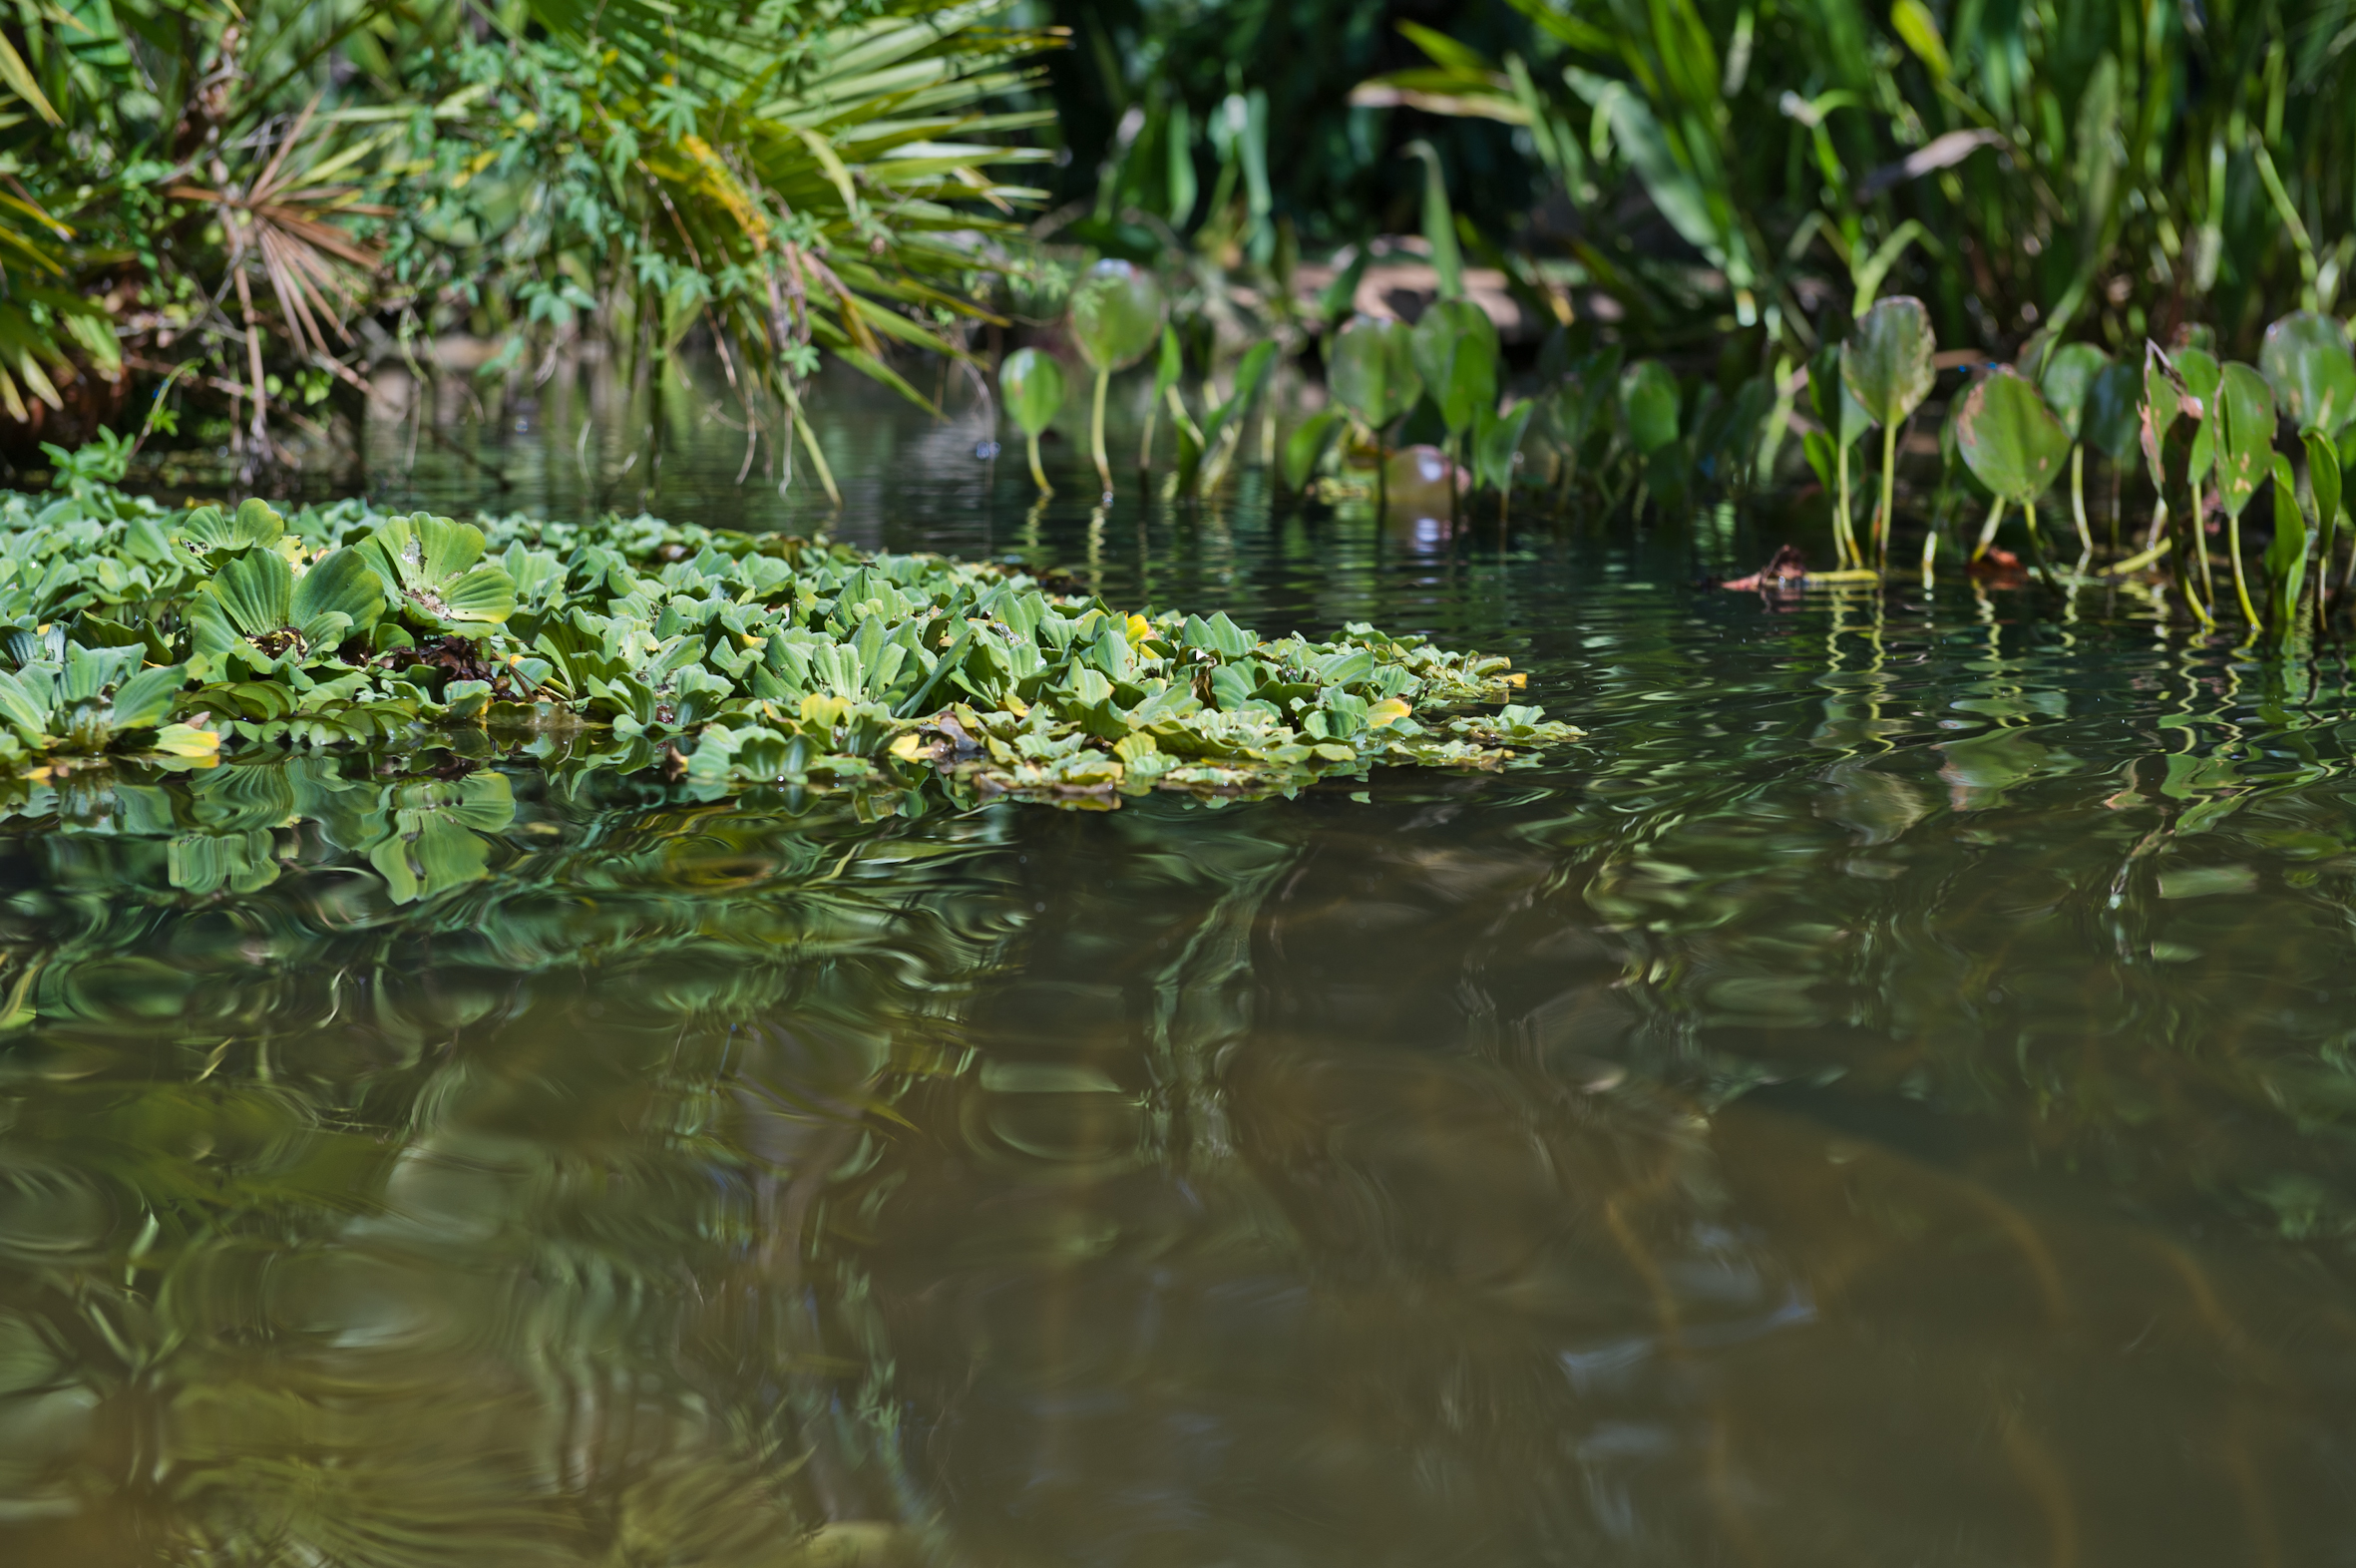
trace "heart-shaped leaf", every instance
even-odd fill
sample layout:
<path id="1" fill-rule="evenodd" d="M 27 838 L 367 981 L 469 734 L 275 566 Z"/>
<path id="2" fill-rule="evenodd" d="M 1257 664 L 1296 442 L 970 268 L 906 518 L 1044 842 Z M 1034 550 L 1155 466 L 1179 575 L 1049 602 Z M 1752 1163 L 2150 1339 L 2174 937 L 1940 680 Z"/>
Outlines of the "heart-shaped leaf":
<path id="1" fill-rule="evenodd" d="M 1875 424 L 1887 427 L 1902 424 L 1929 393 L 1933 384 L 1936 340 L 1928 312 L 1919 298 L 1892 296 L 1878 301 L 1862 315 L 1840 347 L 1840 367 L 1843 386 Z"/>
<path id="2" fill-rule="evenodd" d="M 1500 347 L 1496 329 L 1484 310 L 1469 301 L 1456 299 L 1436 301 L 1417 321 L 1410 336 L 1410 356 L 1424 393 L 1431 397 L 1451 438 L 1471 428 L 1478 412 L 1495 408 Z"/>
<path id="3" fill-rule="evenodd" d="M 2216 396 L 2215 474 L 2219 501 L 2229 517 L 2238 517 L 2270 474 L 2277 417 L 2268 382 L 2254 367 L 2236 362 L 2223 367 Z"/>
<path id="4" fill-rule="evenodd" d="M 2089 386 L 2079 427 L 2080 439 L 2116 464 L 2127 462 L 2136 451 L 2139 438 L 2143 380 L 2141 368 L 2129 360 L 2109 363 Z"/>
<path id="5" fill-rule="evenodd" d="M 1620 380 L 1619 395 L 1621 411 L 1631 442 L 1639 454 L 1648 457 L 1675 442 L 1679 436 L 1680 392 L 1676 377 L 1663 362 L 1655 359 L 1644 359 L 1628 367 Z"/>
<path id="6" fill-rule="evenodd" d="M 1355 316 L 1336 333 L 1328 353 L 1328 382 L 1335 396 L 1360 422 L 1376 431 L 1386 427 L 1410 409 L 1423 390 L 1410 348 L 1411 330 L 1404 323 L 1361 315 Z"/>
<path id="7" fill-rule="evenodd" d="M 2331 436 L 2356 421 L 2356 355 L 2352 355 L 2346 332 L 2337 320 L 2317 312 L 2299 311 L 2274 322 L 2265 332 L 2259 364 L 2289 418 L 2302 432 L 2313 428 Z"/>
<path id="8" fill-rule="evenodd" d="M 2049 488 L 2069 454 L 2071 440 L 2034 385 L 2012 368 L 2000 366 L 1982 375 L 1968 391 L 1958 418 L 1958 442 L 1965 464 L 1996 495 L 2017 504 L 2030 505 Z"/>
<path id="9" fill-rule="evenodd" d="M 2039 388 L 2054 414 L 2074 441 L 2087 440 L 2086 411 L 2097 384 L 2113 363 L 2109 355 L 2092 343 L 2074 342 L 2056 348 L 2047 356 Z"/>
<path id="10" fill-rule="evenodd" d="M 1162 329 L 1165 304 L 1162 289 L 1152 274 L 1125 260 L 1105 259 L 1094 263 L 1075 289 L 1069 306 L 1072 337 L 1083 358 L 1097 371 L 1116 371 L 1138 361 L 1154 346 Z"/>
<path id="11" fill-rule="evenodd" d="M 1038 349 L 1025 347 L 1008 354 L 999 369 L 999 385 L 1008 412 L 1026 437 L 1035 438 L 1046 430 L 1064 403 L 1068 385 L 1062 367 L 1055 359 Z"/>

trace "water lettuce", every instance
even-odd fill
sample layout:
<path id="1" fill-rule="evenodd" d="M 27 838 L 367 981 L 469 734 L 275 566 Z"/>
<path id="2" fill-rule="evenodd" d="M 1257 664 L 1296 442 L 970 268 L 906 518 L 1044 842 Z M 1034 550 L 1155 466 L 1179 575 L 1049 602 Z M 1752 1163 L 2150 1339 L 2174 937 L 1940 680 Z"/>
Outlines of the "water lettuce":
<path id="1" fill-rule="evenodd" d="M 655 768 L 710 791 L 776 781 L 897 789 L 935 783 L 966 800 L 993 794 L 1100 803 L 1153 788 L 1261 795 L 1386 763 L 1496 769 L 1579 732 L 1512 701 L 1522 681 L 1502 658 L 1450 651 L 1354 623 L 1339 638 L 1263 637 L 1220 615 L 1138 611 L 1051 590 L 1015 571 L 922 555 L 869 555 L 840 544 L 612 517 L 590 523 L 382 515 L 350 502 L 283 517 L 260 503 L 176 514 L 103 488 L 54 501 L 0 497 L 0 768 L 45 778 L 111 754 L 177 767 L 212 765 L 221 749 L 422 748 L 469 730 L 511 749 L 627 771 Z M 387 855 L 428 854 L 440 819 L 421 801 L 411 849 Z"/>

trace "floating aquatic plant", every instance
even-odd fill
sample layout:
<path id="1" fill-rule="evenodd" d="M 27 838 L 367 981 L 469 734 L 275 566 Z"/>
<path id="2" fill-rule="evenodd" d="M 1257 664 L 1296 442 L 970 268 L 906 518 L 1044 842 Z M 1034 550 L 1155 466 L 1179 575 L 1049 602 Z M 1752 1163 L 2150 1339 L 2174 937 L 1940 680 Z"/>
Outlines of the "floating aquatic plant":
<path id="1" fill-rule="evenodd" d="M 425 745 L 460 729 L 627 771 L 658 766 L 702 789 L 781 781 L 902 789 L 934 782 L 963 799 L 994 793 L 1097 802 L 1153 788 L 1259 795 L 1385 763 L 1497 768 L 1578 733 L 1512 701 L 1522 681 L 1501 658 L 1451 652 L 1354 623 L 1339 638 L 1262 637 L 1219 615 L 1136 611 L 1050 590 L 1013 571 L 923 556 L 866 555 L 841 545 L 612 517 L 592 524 L 380 516 L 349 502 L 284 518 L 257 503 L 179 515 L 101 488 L 46 505 L 14 496 L 0 506 L 0 762 L 53 775 L 106 752 L 181 766 L 211 765 L 222 748 Z M 430 883 L 441 804 L 419 799 L 415 829 L 383 852 Z"/>

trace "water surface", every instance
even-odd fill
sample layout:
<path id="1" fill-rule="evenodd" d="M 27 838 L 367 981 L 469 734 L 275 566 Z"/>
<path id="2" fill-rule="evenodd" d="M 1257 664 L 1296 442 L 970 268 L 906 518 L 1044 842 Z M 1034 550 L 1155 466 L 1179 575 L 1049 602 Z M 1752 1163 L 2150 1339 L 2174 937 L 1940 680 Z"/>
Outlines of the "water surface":
<path id="1" fill-rule="evenodd" d="M 1681 527 L 1391 520 L 1276 501 L 1256 470 L 1216 505 L 1088 504 L 1068 445 L 1053 449 L 1066 497 L 1041 511 L 973 415 L 939 426 L 846 396 L 821 421 L 849 500 L 839 519 L 738 470 L 743 435 L 678 414 L 650 506 L 673 517 L 1025 560 L 1125 599 L 1232 613 L 1268 633 L 1366 620 L 1513 655 L 1545 706 L 1591 733 L 1537 770 L 1465 776 L 1395 771 L 1278 801 L 880 813 L 855 799 L 553 777 L 481 747 L 382 772 L 365 757 L 230 766 L 178 781 L 84 778 L 29 796 L 0 845 L 0 1546 L 12 1562 L 92 1564 L 2307 1564 L 2356 1560 L 2356 721 L 2337 666 L 2315 683 L 2157 628 L 2133 599 L 2006 588 L 1761 597 L 1696 585 L 1759 564 L 1773 540 L 1731 512 Z M 508 490 L 392 416 L 373 435 L 372 482 L 388 505 L 638 506 L 631 403 L 560 382 L 446 435 L 508 474 Z M 407 903 L 370 860 L 370 822 L 442 839 L 442 881 Z"/>

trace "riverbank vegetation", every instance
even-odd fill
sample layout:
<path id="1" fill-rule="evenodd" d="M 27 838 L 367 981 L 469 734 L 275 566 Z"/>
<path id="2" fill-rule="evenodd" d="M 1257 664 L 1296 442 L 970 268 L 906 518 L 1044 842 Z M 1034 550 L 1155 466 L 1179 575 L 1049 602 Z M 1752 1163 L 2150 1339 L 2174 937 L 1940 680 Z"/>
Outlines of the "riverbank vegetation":
<path id="1" fill-rule="evenodd" d="M 971 278 L 1028 191 L 1001 176 L 1044 152 L 1007 143 L 1041 114 L 1007 107 L 1046 36 L 1002 26 L 1004 3 L 936 7 L 900 0 L 755 6 L 515 0 L 492 7 L 359 0 L 240 8 L 197 0 L 95 1 L 26 11 L 0 49 L 0 174 L 9 182 L 0 219 L 0 403 L 18 441 L 70 445 L 106 429 L 226 449 L 235 485 L 328 453 L 356 424 L 370 364 L 430 360 L 435 341 L 457 333 L 488 345 L 481 373 L 549 374 L 551 355 L 588 338 L 641 366 L 695 335 L 723 358 L 749 423 L 787 451 L 801 387 L 825 351 L 920 398 L 891 362 L 892 348 L 962 353 L 962 324 L 987 316 Z"/>
<path id="2" fill-rule="evenodd" d="M 1059 419 L 1084 436 L 1106 497 L 1127 484 L 1105 437 L 1108 401 L 1142 417 L 1135 467 L 1173 499 L 1208 496 L 1249 463 L 1311 501 L 1376 504 L 1428 469 L 1452 521 L 1535 513 L 1670 523 L 1722 501 L 1791 516 L 1833 574 L 1881 573 L 1892 558 L 1989 562 L 2075 536 L 2077 576 L 2160 582 L 2197 624 L 2233 621 L 2283 647 L 2294 622 L 2327 633 L 2346 598 L 2338 481 L 2356 399 L 2329 393 L 2348 357 L 2339 291 L 2356 253 L 2356 115 L 2337 0 L 2198 11 L 2164 7 L 1677 0 L 1495 0 L 1435 20 L 1382 0 L 1322 0 L 1294 15 L 1245 0 L 917 7 L 912 0 L 394 8 L 375 0 L 243 12 L 163 0 L 26 13 L 0 59 L 9 106 L 0 407 L 19 443 L 50 441 L 60 476 L 163 442 L 221 454 L 231 493 L 351 443 L 372 367 L 464 364 L 473 385 L 546 379 L 577 349 L 619 357 L 654 404 L 645 441 L 657 445 L 673 355 L 691 346 L 721 366 L 746 440 L 743 469 L 839 491 L 802 406 L 824 355 L 930 406 L 968 386 L 1034 439 Z M 2166 432 L 2180 422 L 2187 447 L 2171 481 Z"/>

